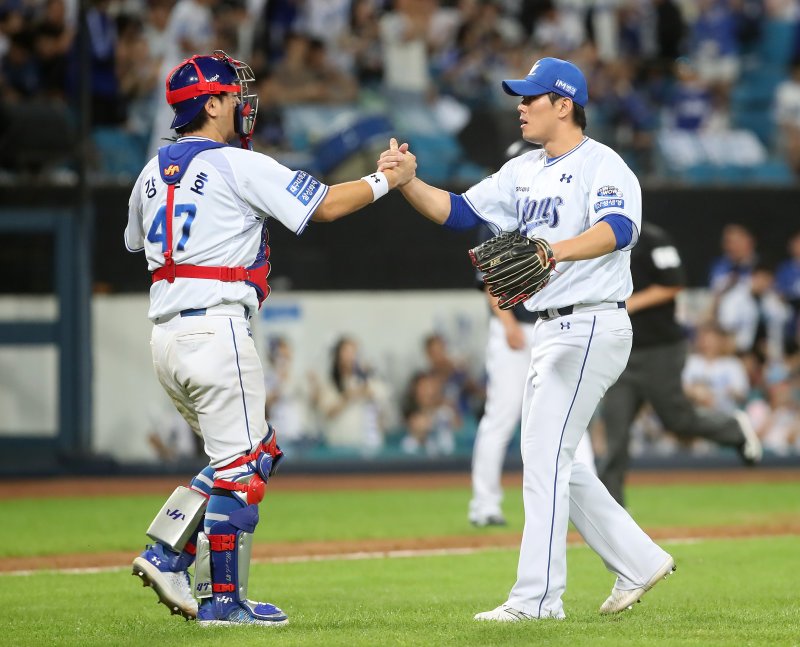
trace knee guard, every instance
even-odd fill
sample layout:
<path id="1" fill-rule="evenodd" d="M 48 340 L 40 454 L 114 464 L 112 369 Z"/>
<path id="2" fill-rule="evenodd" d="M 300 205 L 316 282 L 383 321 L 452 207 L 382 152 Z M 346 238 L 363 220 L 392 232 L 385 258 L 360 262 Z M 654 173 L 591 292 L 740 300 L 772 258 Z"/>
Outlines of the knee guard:
<path id="1" fill-rule="evenodd" d="M 275 473 L 284 455 L 277 444 L 276 430 L 268 424 L 268 431 L 255 451 L 239 458 L 218 470 L 213 487 L 232 492 L 240 492 L 248 505 L 258 504 L 262 501 L 265 495 L 266 484 L 271 476 Z M 230 473 L 238 468 L 244 468 L 243 472 L 235 475 Z M 229 472 L 228 478 L 220 477 L 223 472 Z"/>
<path id="2" fill-rule="evenodd" d="M 161 543 L 173 550 L 180 553 L 196 530 L 205 513 L 208 499 L 205 495 L 193 489 L 182 486 L 178 486 L 155 517 L 146 533 L 153 540 Z"/>

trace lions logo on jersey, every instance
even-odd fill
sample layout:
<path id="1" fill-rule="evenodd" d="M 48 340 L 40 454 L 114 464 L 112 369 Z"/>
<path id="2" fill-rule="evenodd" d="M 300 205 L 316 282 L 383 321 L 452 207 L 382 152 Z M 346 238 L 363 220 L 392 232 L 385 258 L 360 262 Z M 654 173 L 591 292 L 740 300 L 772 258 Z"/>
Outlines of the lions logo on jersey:
<path id="1" fill-rule="evenodd" d="M 527 197 L 518 199 L 516 204 L 519 221 L 529 229 L 544 225 L 553 228 L 558 226 L 560 219 L 558 208 L 564 204 L 564 200 L 559 196 L 554 196 L 538 199 L 534 199 Z"/>

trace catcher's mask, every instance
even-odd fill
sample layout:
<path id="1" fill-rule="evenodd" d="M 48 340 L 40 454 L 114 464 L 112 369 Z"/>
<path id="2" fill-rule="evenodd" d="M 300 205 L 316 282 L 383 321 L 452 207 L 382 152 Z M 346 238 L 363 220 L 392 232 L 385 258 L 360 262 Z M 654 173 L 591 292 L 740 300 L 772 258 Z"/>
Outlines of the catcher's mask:
<path id="1" fill-rule="evenodd" d="M 212 55 L 195 55 L 176 66 L 168 75 L 166 81 L 166 97 L 168 104 L 172 106 L 175 116 L 171 125 L 172 129 L 180 128 L 190 123 L 204 107 L 209 96 L 230 92 L 236 94 L 239 100 L 234 117 L 235 132 L 242 137 L 248 137 L 252 134 L 258 107 L 258 96 L 248 88 L 255 80 L 252 70 L 246 63 L 233 59 L 221 50 L 215 50 Z"/>

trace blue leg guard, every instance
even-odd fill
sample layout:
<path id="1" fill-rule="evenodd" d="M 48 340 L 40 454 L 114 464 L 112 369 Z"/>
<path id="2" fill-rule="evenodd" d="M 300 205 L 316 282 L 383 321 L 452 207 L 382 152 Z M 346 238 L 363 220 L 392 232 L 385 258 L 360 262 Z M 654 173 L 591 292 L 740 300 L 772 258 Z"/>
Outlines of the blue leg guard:
<path id="1" fill-rule="evenodd" d="M 211 556 L 212 597 L 203 601 L 198 612 L 197 619 L 200 624 L 211 625 L 251 624 L 265 626 L 276 626 L 288 624 L 288 617 L 277 607 L 268 603 L 254 602 L 247 599 L 247 582 L 252 541 L 252 533 L 259 521 L 257 505 L 247 505 L 229 513 L 228 520 L 213 523 L 208 534 Z"/>

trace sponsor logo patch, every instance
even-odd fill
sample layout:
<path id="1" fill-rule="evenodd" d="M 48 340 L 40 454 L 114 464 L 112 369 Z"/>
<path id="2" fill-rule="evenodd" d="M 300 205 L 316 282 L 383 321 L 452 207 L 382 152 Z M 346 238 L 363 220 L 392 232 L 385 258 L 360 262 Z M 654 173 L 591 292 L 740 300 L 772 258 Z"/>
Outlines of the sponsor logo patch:
<path id="1" fill-rule="evenodd" d="M 560 79 L 557 79 L 554 84 L 554 87 L 558 88 L 562 90 L 571 96 L 575 95 L 577 91 L 576 87 Z"/>
<path id="2" fill-rule="evenodd" d="M 595 214 L 601 210 L 611 208 L 615 208 L 624 209 L 624 200 L 619 198 L 611 198 L 598 201 L 594 204 L 594 208 Z"/>
<path id="3" fill-rule="evenodd" d="M 179 166 L 175 164 L 171 164 L 171 165 L 164 169 L 164 175 L 169 177 L 174 175 L 180 171 L 180 167 Z"/>
<path id="4" fill-rule="evenodd" d="M 597 192 L 597 197 L 623 197 L 622 191 L 616 187 L 611 185 L 607 185 L 600 188 Z"/>
<path id="5" fill-rule="evenodd" d="M 319 181 L 309 175 L 310 180 L 302 192 L 296 196 L 299 201 L 306 205 L 309 204 L 322 185 Z"/>
<path id="6" fill-rule="evenodd" d="M 297 197 L 308 180 L 310 176 L 307 172 L 303 171 L 297 171 L 293 179 L 290 183 L 286 188 L 287 191 L 294 196 Z"/>

